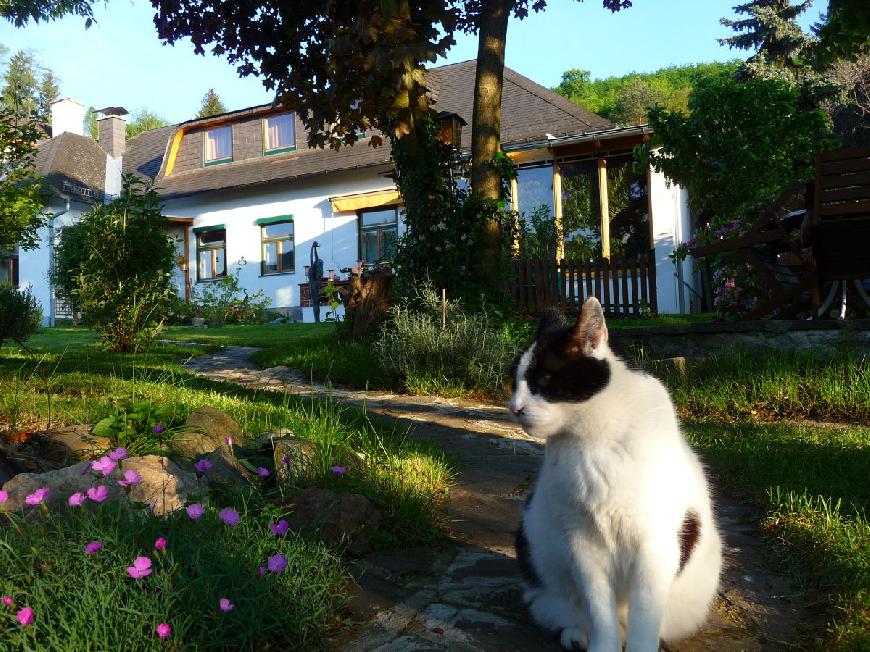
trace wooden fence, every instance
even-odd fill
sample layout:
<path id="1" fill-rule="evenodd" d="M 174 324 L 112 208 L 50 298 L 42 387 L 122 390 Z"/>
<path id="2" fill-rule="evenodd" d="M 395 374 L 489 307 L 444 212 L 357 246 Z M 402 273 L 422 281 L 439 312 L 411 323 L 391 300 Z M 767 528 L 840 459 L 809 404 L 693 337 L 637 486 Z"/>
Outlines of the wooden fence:
<path id="1" fill-rule="evenodd" d="M 508 291 L 518 305 L 532 312 L 538 312 L 550 307 L 556 307 L 566 310 L 578 309 L 589 296 L 597 297 L 607 315 L 625 317 L 657 313 L 655 262 L 646 255 L 628 260 L 603 258 L 595 262 L 535 260 L 520 259 L 512 261 Z"/>

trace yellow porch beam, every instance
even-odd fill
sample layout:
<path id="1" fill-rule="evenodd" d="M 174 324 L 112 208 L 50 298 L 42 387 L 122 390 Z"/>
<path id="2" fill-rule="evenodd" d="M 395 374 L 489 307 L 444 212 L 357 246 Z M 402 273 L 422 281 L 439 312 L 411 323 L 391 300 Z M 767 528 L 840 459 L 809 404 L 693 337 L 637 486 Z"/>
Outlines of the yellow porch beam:
<path id="1" fill-rule="evenodd" d="M 511 210 L 514 214 L 514 235 L 512 245 L 512 250 L 515 255 L 519 254 L 520 247 L 519 236 L 520 218 L 519 214 L 518 195 L 518 183 L 517 178 L 512 178 L 510 182 L 510 194 Z"/>
<path id="2" fill-rule="evenodd" d="M 606 159 L 602 158 L 598 160 L 599 197 L 600 201 L 600 225 L 601 237 L 602 257 L 610 259 L 609 205 L 608 192 Z"/>
<path id="3" fill-rule="evenodd" d="M 562 191 L 561 174 L 558 162 L 554 158 L 553 163 L 553 193 L 554 221 L 556 240 L 556 261 L 564 259 L 564 236 L 562 210 Z"/>

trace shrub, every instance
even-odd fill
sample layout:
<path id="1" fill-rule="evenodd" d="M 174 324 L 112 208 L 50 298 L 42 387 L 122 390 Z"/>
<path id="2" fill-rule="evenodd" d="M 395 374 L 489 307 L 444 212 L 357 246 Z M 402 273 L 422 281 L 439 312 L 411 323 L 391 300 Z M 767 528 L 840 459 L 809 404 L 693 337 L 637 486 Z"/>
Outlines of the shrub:
<path id="1" fill-rule="evenodd" d="M 194 290 L 193 302 L 195 314 L 205 318 L 210 327 L 220 327 L 228 323 L 253 324 L 265 323 L 267 319 L 266 310 L 272 301 L 261 289 L 252 295 L 239 284 L 239 268 L 236 273 L 227 275 L 217 281 L 198 285 Z"/>
<path id="2" fill-rule="evenodd" d="M 12 341 L 23 347 L 26 340 L 37 331 L 41 320 L 42 313 L 39 305 L 28 289 L 20 290 L 9 288 L 0 288 L 0 347 L 7 341 Z"/>
<path id="3" fill-rule="evenodd" d="M 406 300 L 391 308 L 389 318 L 376 345 L 384 370 L 399 377 L 406 389 L 414 393 L 480 391 L 498 395 L 504 393 L 507 370 L 518 348 L 494 322 L 486 312 L 466 313 L 458 301 L 452 300 L 446 302 L 446 327 L 442 326 L 442 304 L 434 289 L 429 285 L 420 290 L 416 300 Z"/>

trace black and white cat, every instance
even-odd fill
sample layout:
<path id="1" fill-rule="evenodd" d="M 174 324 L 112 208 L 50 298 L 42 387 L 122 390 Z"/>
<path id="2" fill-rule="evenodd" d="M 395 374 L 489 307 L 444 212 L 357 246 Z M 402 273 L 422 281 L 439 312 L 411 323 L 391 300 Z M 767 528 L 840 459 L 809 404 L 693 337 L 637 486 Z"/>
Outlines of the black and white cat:
<path id="1" fill-rule="evenodd" d="M 625 642 L 627 652 L 656 652 L 661 640 L 672 641 L 693 633 L 702 626 L 717 589 L 721 564 L 721 540 L 714 521 L 709 490 L 701 464 L 681 434 L 673 405 L 662 383 L 642 372 L 630 368 L 611 351 L 601 305 L 594 297 L 586 301 L 575 325 L 569 327 L 559 314 L 545 316 L 535 340 L 519 359 L 509 408 L 529 434 L 546 440 L 544 463 L 532 495 L 528 498 L 517 537 L 517 555 L 526 578 L 525 600 L 536 623 L 560 634 L 562 646 L 568 649 L 578 646 L 592 652 L 617 652 Z"/>

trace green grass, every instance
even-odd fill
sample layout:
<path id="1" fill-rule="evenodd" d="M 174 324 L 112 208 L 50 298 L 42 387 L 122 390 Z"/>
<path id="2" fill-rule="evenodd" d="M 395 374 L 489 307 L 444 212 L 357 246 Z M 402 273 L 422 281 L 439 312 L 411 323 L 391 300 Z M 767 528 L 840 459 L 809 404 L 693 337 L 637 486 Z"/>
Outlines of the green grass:
<path id="1" fill-rule="evenodd" d="M 38 649 L 54 651 L 200 649 L 316 649 L 325 632 L 334 625 L 335 614 L 346 601 L 342 589 L 348 577 L 338 557 L 323 544 L 292 534 L 275 538 L 267 527 L 283 515 L 280 509 L 239 500 L 240 523 L 232 528 L 221 524 L 214 510 L 228 505 L 217 505 L 195 522 L 182 511 L 163 518 L 122 509 L 119 504 L 106 503 L 96 508 L 63 509 L 37 520 L 13 516 L 9 525 L 0 528 L 0 594 L 13 597 L 15 608 L 0 607 L 0 650 Z M 138 555 L 153 559 L 152 575 L 135 581 L 125 570 Z M 259 575 L 257 570 L 276 554 L 283 554 L 289 563 L 284 573 Z M 19 626 L 14 613 L 25 606 L 35 610 L 35 622 L 27 628 Z M 163 642 L 154 633 L 158 623 L 170 623 L 173 634 Z M 104 548 L 92 556 L 84 553 L 85 543 L 99 540 Z M 219 599 L 227 596 L 236 608 L 227 614 L 219 610 Z M 153 545 L 158 536 L 167 539 L 166 549 L 155 552 Z"/>

